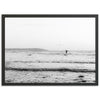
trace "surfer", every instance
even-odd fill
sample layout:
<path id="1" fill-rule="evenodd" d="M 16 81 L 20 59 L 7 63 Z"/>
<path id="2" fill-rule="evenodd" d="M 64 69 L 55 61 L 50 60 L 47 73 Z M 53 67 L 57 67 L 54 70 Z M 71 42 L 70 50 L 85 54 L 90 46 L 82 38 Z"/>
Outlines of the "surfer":
<path id="1" fill-rule="evenodd" d="M 68 51 L 69 50 L 65 50 L 65 54 L 63 55 L 67 55 Z"/>
<path id="2" fill-rule="evenodd" d="M 64 51 L 66 52 L 67 55 L 68 50 Z"/>

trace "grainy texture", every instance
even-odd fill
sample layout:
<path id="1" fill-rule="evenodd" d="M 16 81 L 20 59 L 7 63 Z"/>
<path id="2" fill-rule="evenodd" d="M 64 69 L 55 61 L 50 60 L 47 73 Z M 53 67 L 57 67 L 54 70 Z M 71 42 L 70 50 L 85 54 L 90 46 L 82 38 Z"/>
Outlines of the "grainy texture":
<path id="1" fill-rule="evenodd" d="M 6 55 L 5 60 L 6 58 L 5 67 L 5 82 L 8 83 L 95 83 L 95 52 L 93 51 L 69 51 L 67 55 L 66 56 L 64 51 L 38 51 L 34 51 L 30 49 L 16 50 L 11 49 L 7 49 L 6 51 Z"/>

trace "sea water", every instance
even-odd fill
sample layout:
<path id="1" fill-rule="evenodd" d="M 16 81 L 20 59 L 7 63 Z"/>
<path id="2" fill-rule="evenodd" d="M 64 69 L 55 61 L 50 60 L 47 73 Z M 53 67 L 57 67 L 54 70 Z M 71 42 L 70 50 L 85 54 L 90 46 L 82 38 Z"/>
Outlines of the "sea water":
<path id="1" fill-rule="evenodd" d="M 65 51 L 34 51 L 34 49 L 6 49 L 5 52 L 5 81 L 11 83 L 95 83 L 95 51 L 88 51 L 86 50 L 82 51 L 69 50 L 67 54 L 66 55 Z"/>

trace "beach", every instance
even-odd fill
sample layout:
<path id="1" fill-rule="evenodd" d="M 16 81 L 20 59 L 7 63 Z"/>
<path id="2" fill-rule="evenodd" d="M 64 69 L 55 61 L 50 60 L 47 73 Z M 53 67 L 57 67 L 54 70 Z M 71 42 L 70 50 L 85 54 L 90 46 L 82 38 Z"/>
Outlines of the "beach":
<path id="1" fill-rule="evenodd" d="M 8 83 L 95 83 L 95 52 L 93 51 L 81 51 L 69 50 L 67 55 L 66 53 L 65 55 L 65 51 L 53 51 L 43 50 L 25 49 L 6 49 L 5 52 L 5 82 Z"/>

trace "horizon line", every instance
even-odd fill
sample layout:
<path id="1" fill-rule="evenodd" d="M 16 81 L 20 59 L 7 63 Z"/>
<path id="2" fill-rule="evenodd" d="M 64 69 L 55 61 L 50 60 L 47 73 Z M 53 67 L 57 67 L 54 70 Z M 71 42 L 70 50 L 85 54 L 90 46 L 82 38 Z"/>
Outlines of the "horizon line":
<path id="1" fill-rule="evenodd" d="M 77 51 L 75 50 L 79 51 L 77 50 L 84 51 L 96 51 L 93 49 L 82 49 L 84 50 L 80 49 L 67 49 L 57 50 L 51 49 L 53 50 L 49 49 L 39 48 L 4 48 L 7 49 L 40 49 L 50 51 L 59 51 L 70 50 L 68 51 L 73 50 Z"/>

